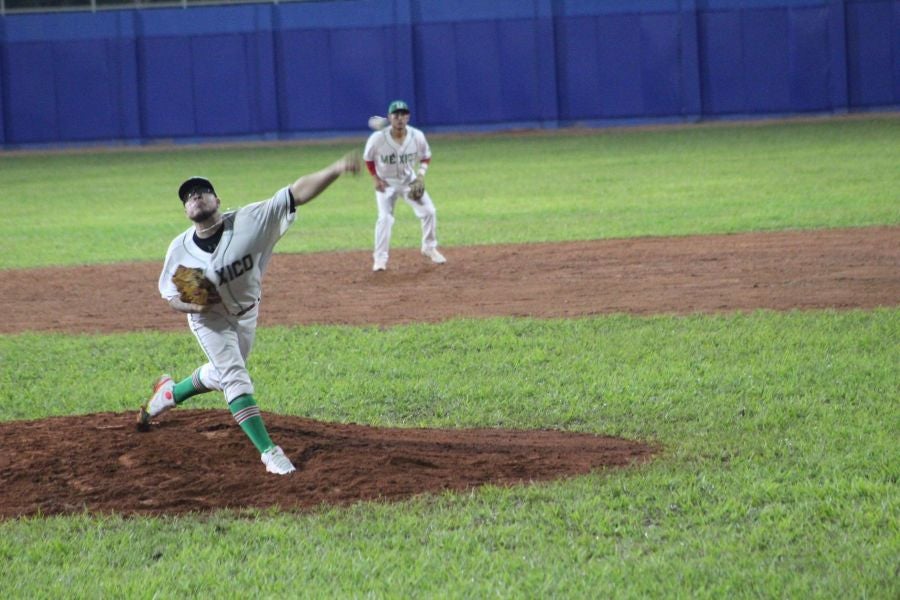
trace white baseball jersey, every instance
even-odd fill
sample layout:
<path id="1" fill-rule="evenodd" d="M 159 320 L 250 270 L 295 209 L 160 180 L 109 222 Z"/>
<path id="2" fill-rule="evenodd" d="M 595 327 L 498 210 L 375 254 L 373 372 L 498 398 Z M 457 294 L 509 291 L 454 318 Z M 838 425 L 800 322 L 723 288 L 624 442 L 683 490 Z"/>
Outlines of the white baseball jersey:
<path id="1" fill-rule="evenodd" d="M 419 161 L 430 160 L 431 156 L 430 148 L 423 132 L 411 126 L 407 126 L 407 133 L 402 143 L 396 142 L 391 136 L 389 127 L 381 131 L 373 133 L 368 139 L 364 151 L 363 159 L 367 161 L 374 161 L 377 175 L 394 187 L 407 185 L 416 179 L 416 166 Z"/>
<path id="2" fill-rule="evenodd" d="M 203 269 L 206 277 L 215 284 L 223 304 L 215 306 L 212 311 L 222 311 L 231 315 L 241 315 L 255 306 L 261 296 L 261 281 L 275 245 L 295 220 L 296 214 L 292 208 L 289 187 L 284 187 L 269 200 L 258 202 L 223 214 L 223 228 L 220 241 L 212 254 L 200 249 L 194 239 L 194 226 L 174 239 L 168 248 L 164 265 L 158 284 L 161 296 L 167 300 L 180 296 L 172 279 L 178 265 Z"/>

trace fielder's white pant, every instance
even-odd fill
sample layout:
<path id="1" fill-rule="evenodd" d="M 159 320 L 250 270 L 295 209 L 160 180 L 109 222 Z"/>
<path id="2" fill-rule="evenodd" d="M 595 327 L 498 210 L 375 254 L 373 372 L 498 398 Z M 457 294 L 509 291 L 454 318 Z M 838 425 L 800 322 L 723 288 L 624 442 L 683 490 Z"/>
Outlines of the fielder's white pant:
<path id="1" fill-rule="evenodd" d="M 378 216 L 375 227 L 375 244 L 373 256 L 376 261 L 387 261 L 388 259 L 392 228 L 394 221 L 394 208 L 398 198 L 402 198 L 412 209 L 421 222 L 422 233 L 421 250 L 425 251 L 437 248 L 436 231 L 436 209 L 427 191 L 423 195 L 421 203 L 408 199 L 408 186 L 389 186 L 382 193 L 376 190 L 375 194 L 378 211 Z"/>
<path id="2" fill-rule="evenodd" d="M 241 395 L 254 393 L 254 388 L 245 364 L 254 343 L 259 307 L 257 303 L 250 311 L 239 317 L 213 311 L 201 314 L 188 314 L 189 326 L 207 357 L 209 362 L 200 367 L 200 379 L 202 384 L 210 390 L 223 391 L 226 399 L 229 403 Z"/>

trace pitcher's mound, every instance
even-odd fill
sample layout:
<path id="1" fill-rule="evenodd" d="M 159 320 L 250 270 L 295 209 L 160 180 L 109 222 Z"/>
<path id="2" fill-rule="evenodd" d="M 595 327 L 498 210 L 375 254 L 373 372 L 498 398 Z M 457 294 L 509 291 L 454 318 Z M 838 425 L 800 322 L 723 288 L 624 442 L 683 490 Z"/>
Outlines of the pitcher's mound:
<path id="1" fill-rule="evenodd" d="M 289 510 L 309 508 L 323 504 L 346 504 L 362 500 L 402 500 L 420 493 L 467 489 L 486 484 L 507 485 L 548 480 L 646 461 L 658 449 L 645 443 L 595 435 L 543 430 L 528 431 L 489 429 L 400 429 L 324 423 L 298 417 L 263 414 L 270 434 L 292 460 L 299 471 L 287 476 L 268 475 L 254 448 L 226 410 L 175 410 L 163 416 L 149 433 L 137 433 L 132 413 L 107 413 L 0 423 L 0 453 L 8 458 L 0 471 L 0 518 L 88 512 L 158 515 L 230 509 L 278 507 Z"/>

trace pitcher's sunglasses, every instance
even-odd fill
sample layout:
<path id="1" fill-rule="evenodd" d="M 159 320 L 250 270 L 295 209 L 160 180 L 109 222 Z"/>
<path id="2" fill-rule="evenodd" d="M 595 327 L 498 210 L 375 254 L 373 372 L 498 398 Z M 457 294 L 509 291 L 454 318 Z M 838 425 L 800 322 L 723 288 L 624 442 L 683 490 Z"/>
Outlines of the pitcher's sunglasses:
<path id="1" fill-rule="evenodd" d="M 208 187 L 202 186 L 197 186 L 199 187 L 194 187 L 189 190 L 185 195 L 185 200 L 189 199 L 195 195 L 201 195 L 205 193 L 210 193 L 210 194 L 214 193 L 212 189 Z"/>

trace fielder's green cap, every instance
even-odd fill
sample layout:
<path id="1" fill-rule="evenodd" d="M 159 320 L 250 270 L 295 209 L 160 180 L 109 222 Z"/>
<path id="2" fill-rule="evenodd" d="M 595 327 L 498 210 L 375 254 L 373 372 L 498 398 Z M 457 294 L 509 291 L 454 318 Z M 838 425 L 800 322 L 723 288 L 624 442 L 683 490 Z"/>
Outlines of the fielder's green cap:
<path id="1" fill-rule="evenodd" d="M 388 114 L 392 114 L 395 112 L 401 112 L 401 111 L 409 113 L 410 111 L 407 103 L 402 100 L 395 100 L 391 102 L 388 108 Z"/>
<path id="2" fill-rule="evenodd" d="M 184 204 L 186 201 L 186 195 L 192 190 L 199 187 L 203 188 L 207 188 L 215 194 L 214 188 L 211 182 L 206 178 L 198 176 L 193 176 L 182 183 L 179 188 L 178 193 L 179 198 Z"/>

